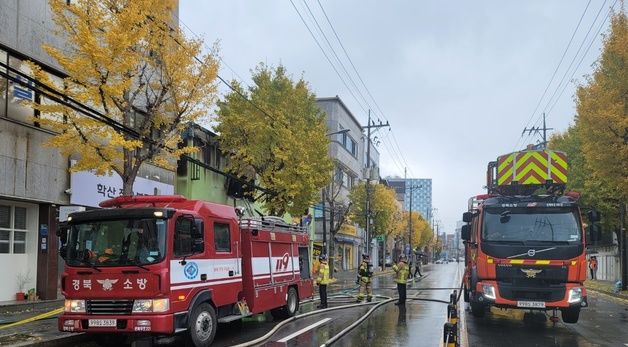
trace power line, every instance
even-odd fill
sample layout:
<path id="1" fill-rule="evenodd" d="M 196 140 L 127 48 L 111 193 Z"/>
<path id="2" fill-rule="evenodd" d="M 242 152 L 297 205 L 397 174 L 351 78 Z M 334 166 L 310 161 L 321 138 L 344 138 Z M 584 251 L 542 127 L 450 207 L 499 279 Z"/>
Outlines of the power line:
<path id="1" fill-rule="evenodd" d="M 325 18 L 338 42 L 357 77 L 366 92 L 376 107 L 381 117 L 385 120 L 389 122 L 389 119 L 385 115 L 382 109 L 377 102 L 368 88 L 352 60 L 333 25 L 330 19 L 319 0 L 317 1 Z M 393 142 L 391 142 L 391 147 L 393 152 L 400 158 L 401 158 L 402 166 L 409 167 L 405 158 L 392 129 L 391 128 L 390 132 L 393 138 Z M 414 175 L 410 167 L 411 176 L 415 176 Z M 355 87 L 359 92 L 359 88 Z M 369 103 L 366 104 L 370 107 Z"/>
<path id="2" fill-rule="evenodd" d="M 524 128 L 527 128 L 530 123 L 534 117 L 545 96 L 559 69 L 569 49 L 587 11 L 590 5 L 591 0 L 589 0 L 582 14 L 579 19 L 577 24 L 565 49 L 560 59 L 558 64 L 555 69 L 540 98 L 537 104 L 525 125 Z M 514 151 L 519 144 L 521 136 L 515 145 Z"/>
<path id="3" fill-rule="evenodd" d="M 602 22 L 585 51 L 580 60 L 573 71 L 569 79 L 571 81 L 578 69 L 582 63 L 593 44 L 596 40 L 610 16 L 614 7 L 618 0 L 616 0 L 610 8 L 605 18 Z M 550 108 L 547 113 L 550 114 L 560 99 L 560 98 L 566 89 L 569 84 L 566 83 Z"/>

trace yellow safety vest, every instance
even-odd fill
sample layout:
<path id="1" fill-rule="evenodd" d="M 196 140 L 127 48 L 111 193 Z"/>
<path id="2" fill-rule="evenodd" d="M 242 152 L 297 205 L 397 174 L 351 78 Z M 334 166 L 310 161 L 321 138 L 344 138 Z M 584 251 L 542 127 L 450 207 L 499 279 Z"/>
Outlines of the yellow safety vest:
<path id="1" fill-rule="evenodd" d="M 330 283 L 330 278 L 329 265 L 326 263 L 321 263 L 319 268 L 317 280 L 316 279 L 317 284 L 319 284 L 326 285 Z"/>
<path id="2" fill-rule="evenodd" d="M 400 262 L 399 265 L 395 264 L 394 266 L 393 264 L 393 269 L 396 273 L 396 275 L 395 282 L 401 284 L 406 284 L 409 272 L 408 266 L 406 263 Z"/>

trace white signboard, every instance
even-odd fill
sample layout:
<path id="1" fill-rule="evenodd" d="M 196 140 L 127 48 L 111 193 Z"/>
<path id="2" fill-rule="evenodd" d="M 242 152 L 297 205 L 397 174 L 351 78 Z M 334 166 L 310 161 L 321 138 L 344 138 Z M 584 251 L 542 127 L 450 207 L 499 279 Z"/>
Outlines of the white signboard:
<path id="1" fill-rule="evenodd" d="M 99 207 L 99 203 L 101 202 L 121 195 L 123 185 L 121 177 L 115 173 L 110 176 L 98 176 L 91 171 L 71 172 L 71 195 L 70 204 L 94 207 Z M 174 194 L 174 186 L 140 177 L 137 177 L 133 186 L 133 191 L 135 195 L 169 195 Z"/>

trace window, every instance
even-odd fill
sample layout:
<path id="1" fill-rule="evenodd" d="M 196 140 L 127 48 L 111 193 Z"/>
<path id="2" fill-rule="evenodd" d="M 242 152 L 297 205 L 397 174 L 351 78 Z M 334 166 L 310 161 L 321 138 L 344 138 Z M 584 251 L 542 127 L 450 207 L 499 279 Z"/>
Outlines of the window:
<path id="1" fill-rule="evenodd" d="M 7 253 L 22 254 L 26 253 L 26 240 L 27 232 L 26 228 L 27 214 L 27 209 L 23 207 L 4 205 L 0 205 L 0 253 L 9 254 Z"/>
<path id="2" fill-rule="evenodd" d="M 214 240 L 215 248 L 216 252 L 231 252 L 230 234 L 229 225 L 221 223 L 214 223 Z"/>
<path id="3" fill-rule="evenodd" d="M 175 224 L 174 243 L 174 256 L 183 256 L 192 254 L 192 228 L 194 220 L 190 218 L 181 217 L 177 219 Z"/>

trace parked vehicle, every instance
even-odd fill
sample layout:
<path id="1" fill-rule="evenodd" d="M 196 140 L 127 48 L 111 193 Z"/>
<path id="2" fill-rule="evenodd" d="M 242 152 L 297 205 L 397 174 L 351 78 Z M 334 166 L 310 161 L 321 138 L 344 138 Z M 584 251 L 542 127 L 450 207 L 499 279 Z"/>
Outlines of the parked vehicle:
<path id="1" fill-rule="evenodd" d="M 464 300 L 470 303 L 472 314 L 477 317 L 483 316 L 487 307 L 492 306 L 507 308 L 549 310 L 553 312 L 552 320 L 557 320 L 556 311 L 560 309 L 564 323 L 574 323 L 578 321 L 581 307 L 587 307 L 586 289 L 583 284 L 586 278 L 585 240 L 580 211 L 577 202 L 577 194 L 562 194 L 567 180 L 566 157 L 563 152 L 544 150 L 527 150 L 499 157 L 497 161 L 489 163 L 487 178 L 488 194 L 473 197 L 469 202 L 469 210 L 463 214 L 463 221 L 469 224 L 463 226 L 461 236 L 465 241 L 465 257 Z M 599 215 L 592 210 L 588 219 L 593 222 L 599 220 Z M 592 235 L 590 239 L 595 240 L 599 235 Z M 540 189 L 543 194 L 537 196 Z"/>
<path id="2" fill-rule="evenodd" d="M 62 281 L 62 291 L 65 298 L 65 312 L 58 318 L 59 331 L 93 333 L 96 337 L 116 340 L 127 334 L 171 334 L 185 332 L 190 343 L 196 346 L 206 346 L 212 343 L 219 322 L 230 322 L 257 313 L 269 311 L 276 317 L 287 317 L 296 314 L 301 299 L 312 296 L 313 286 L 308 263 L 308 234 L 305 229 L 287 224 L 280 220 L 243 218 L 241 211 L 230 206 L 186 199 L 180 196 L 135 196 L 114 198 L 100 204 L 104 209 L 73 213 L 68 217 L 67 236 L 60 235 L 66 244 L 61 251 L 66 263 Z"/>

